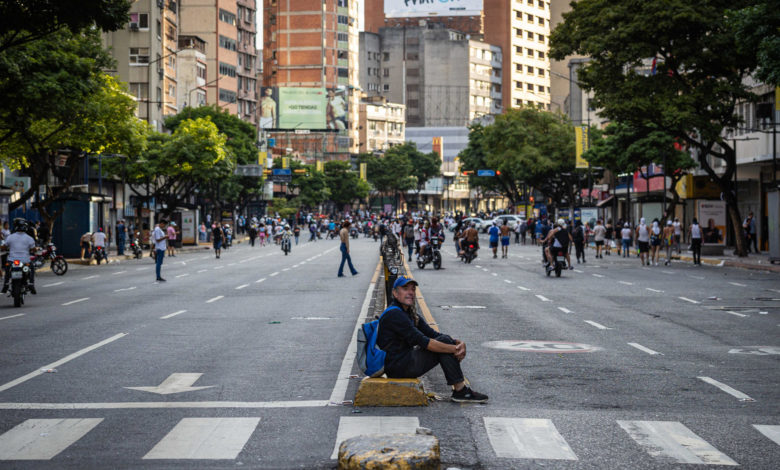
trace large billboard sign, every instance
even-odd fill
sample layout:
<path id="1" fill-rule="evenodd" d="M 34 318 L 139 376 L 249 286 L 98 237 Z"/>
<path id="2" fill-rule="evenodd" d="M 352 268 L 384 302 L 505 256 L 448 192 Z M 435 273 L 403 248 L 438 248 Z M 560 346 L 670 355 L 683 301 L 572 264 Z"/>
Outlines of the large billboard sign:
<path id="1" fill-rule="evenodd" d="M 320 130 L 324 129 L 343 130 L 348 129 L 348 102 L 345 89 L 340 88 L 327 89 L 323 88 L 281 87 L 265 87 L 261 90 L 260 109 L 260 128 L 271 130 Z"/>
<path id="2" fill-rule="evenodd" d="M 384 8 L 385 16 L 389 18 L 396 17 L 417 17 L 440 16 L 471 16 L 480 15 L 483 9 L 483 0 L 384 0 Z"/>

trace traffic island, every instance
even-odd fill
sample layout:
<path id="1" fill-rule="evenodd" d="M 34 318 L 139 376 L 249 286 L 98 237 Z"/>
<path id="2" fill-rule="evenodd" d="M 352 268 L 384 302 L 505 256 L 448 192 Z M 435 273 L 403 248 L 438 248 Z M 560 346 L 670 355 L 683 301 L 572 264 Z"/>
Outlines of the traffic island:
<path id="1" fill-rule="evenodd" d="M 428 406 L 428 397 L 425 392 L 421 379 L 364 378 L 360 384 L 354 402 L 354 406 Z"/>
<path id="2" fill-rule="evenodd" d="M 339 445 L 338 462 L 338 469 L 343 470 L 372 469 L 395 470 L 438 470 L 440 466 L 440 452 L 439 441 L 435 436 L 423 434 L 394 434 L 390 435 L 368 435 L 354 437 L 346 440 Z"/>

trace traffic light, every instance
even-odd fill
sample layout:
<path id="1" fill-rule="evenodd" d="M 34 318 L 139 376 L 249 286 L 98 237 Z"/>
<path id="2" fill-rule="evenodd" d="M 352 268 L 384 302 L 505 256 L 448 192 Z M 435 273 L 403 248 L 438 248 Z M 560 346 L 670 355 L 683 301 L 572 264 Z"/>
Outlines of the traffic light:
<path id="1" fill-rule="evenodd" d="M 530 196 L 529 199 L 530 204 L 534 204 L 534 196 Z"/>
<path id="2" fill-rule="evenodd" d="M 500 170 L 496 170 L 496 175 L 499 176 L 501 175 L 501 171 Z"/>
<path id="3" fill-rule="evenodd" d="M 468 171 L 462 171 L 462 175 L 466 176 L 473 175 L 474 173 L 473 169 Z"/>

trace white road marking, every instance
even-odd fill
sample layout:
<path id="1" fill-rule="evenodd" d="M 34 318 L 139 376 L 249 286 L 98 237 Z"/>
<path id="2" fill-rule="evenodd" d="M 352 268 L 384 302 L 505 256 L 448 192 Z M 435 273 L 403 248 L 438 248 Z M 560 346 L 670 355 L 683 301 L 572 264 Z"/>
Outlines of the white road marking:
<path id="1" fill-rule="evenodd" d="M 743 287 L 747 287 L 747 285 L 741 283 L 733 282 L 729 282 L 729 284 L 731 284 L 735 286 Z"/>
<path id="2" fill-rule="evenodd" d="M 551 301 L 551 300 L 542 295 L 536 294 L 535 296 L 540 299 L 540 300 L 544 302 L 548 302 Z"/>
<path id="3" fill-rule="evenodd" d="M 226 267 L 224 266 L 219 266 L 212 268 L 215 270 L 219 269 L 223 269 Z"/>
<path id="4" fill-rule="evenodd" d="M 595 277 L 602 278 L 606 276 L 604 276 L 599 274 L 593 273 L 592 275 Z"/>
<path id="5" fill-rule="evenodd" d="M 254 282 L 257 283 L 261 283 L 265 281 L 267 279 L 265 278 L 260 278 L 262 279 L 258 279 L 258 280 Z"/>
<path id="6" fill-rule="evenodd" d="M 175 276 L 177 278 L 185 277 L 191 275 L 188 273 L 185 273 Z"/>
<path id="7" fill-rule="evenodd" d="M 695 300 L 689 299 L 690 298 L 680 296 L 679 299 L 695 304 L 700 304 L 701 302 Z"/>
<path id="8" fill-rule="evenodd" d="M 518 284 L 517 288 L 522 290 L 524 291 L 528 291 L 531 290 L 523 286 L 519 286 Z"/>
<path id="9" fill-rule="evenodd" d="M 13 318 L 23 316 L 26 314 L 14 314 L 16 315 L 12 315 L 4 317 L 0 317 L 0 320 L 10 319 Z"/>
<path id="10" fill-rule="evenodd" d="M 300 264 L 296 264 L 292 266 L 292 268 L 296 268 L 299 267 Z"/>
<path id="11" fill-rule="evenodd" d="M 75 300 L 61 304 L 63 306 L 68 306 L 77 303 L 89 300 L 90 299 L 88 296 L 87 298 L 83 298 Z"/>
<path id="12" fill-rule="evenodd" d="M 215 386 L 193 386 L 196 381 L 198 381 L 203 374 L 201 373 L 172 373 L 162 382 L 156 386 L 123 387 L 127 389 L 141 391 L 163 395 L 175 394 L 176 393 L 196 391 L 212 388 Z"/>
<path id="13" fill-rule="evenodd" d="M 329 401 L 321 400 L 300 401 L 243 402 L 225 401 L 205 401 L 183 402 L 172 401 L 160 402 L 108 402 L 70 403 L 26 403 L 12 402 L 0 403 L 0 410 L 84 410 L 107 409 L 260 409 L 324 407 L 329 405 Z"/>
<path id="14" fill-rule="evenodd" d="M 285 272 L 290 270 L 290 268 L 285 268 L 281 271 Z"/>
<path id="15" fill-rule="evenodd" d="M 729 386 L 709 377 L 696 377 L 701 380 L 712 385 L 733 396 L 741 401 L 751 402 L 755 400 L 749 396 Z"/>
<path id="16" fill-rule="evenodd" d="M 269 275 L 271 277 L 277 276 L 280 273 L 278 272 L 274 272 Z"/>
<path id="17" fill-rule="evenodd" d="M 245 284 L 238 286 L 234 289 L 239 290 L 240 290 L 244 288 L 249 286 L 249 284 Z"/>
<path id="18" fill-rule="evenodd" d="M 481 269 L 485 272 L 488 272 L 488 269 L 487 268 L 483 268 Z"/>
<path id="19" fill-rule="evenodd" d="M 136 286 L 132 286 L 132 287 L 116 289 L 115 288 L 114 292 L 122 292 L 126 291 L 135 290 L 136 288 Z"/>
<path id="20" fill-rule="evenodd" d="M 689 275 L 687 276 L 695 279 L 700 280 L 706 279 L 705 278 L 701 276 Z"/>
<path id="21" fill-rule="evenodd" d="M 59 281 L 61 282 L 57 282 L 41 286 L 44 288 L 52 287 L 56 286 L 61 285 L 65 282 L 63 281 Z"/>
<path id="22" fill-rule="evenodd" d="M 650 455 L 668 464 L 670 462 L 696 464 L 725 465 L 739 465 L 735 461 L 712 446 L 681 423 L 668 421 L 623 421 L 619 420 L 618 423 L 629 435 L 635 441 Z"/>
<path id="23" fill-rule="evenodd" d="M 510 280 L 505 279 L 504 282 L 510 284 L 513 282 Z"/>
<path id="24" fill-rule="evenodd" d="M 89 352 L 123 337 L 127 335 L 127 333 L 120 333 L 98 343 L 80 350 L 52 363 L 43 366 L 32 372 L 5 384 L 0 387 L 0 393 L 15 386 L 44 373 L 43 371 L 56 368 L 68 362 Z"/>
<path id="25" fill-rule="evenodd" d="M 498 274 L 496 273 L 491 273 L 492 276 L 498 276 Z"/>
<path id="26" fill-rule="evenodd" d="M 725 312 L 739 317 L 748 317 L 748 315 L 747 315 L 732 311 L 727 311 Z"/>
<path id="27" fill-rule="evenodd" d="M 617 281 L 620 283 L 626 285 L 633 285 L 633 283 L 632 282 L 622 281 Z"/>
<path id="28" fill-rule="evenodd" d="M 237 264 L 235 263 L 232 263 L 228 264 L 228 266 L 233 266 Z"/>
<path id="29" fill-rule="evenodd" d="M 206 303 L 211 303 L 221 299 L 225 297 L 221 295 L 219 296 L 217 296 L 206 301 Z"/>
<path id="30" fill-rule="evenodd" d="M 139 267 L 135 269 L 138 271 L 148 269 L 145 267 Z"/>
<path id="31" fill-rule="evenodd" d="M 260 417 L 243 417 L 231 418 L 220 417 L 216 418 L 184 418 L 160 441 L 142 459 L 235 459 L 251 436 L 260 421 Z"/>
<path id="32" fill-rule="evenodd" d="M 663 272 L 663 273 L 671 275 L 675 273 L 671 271 L 667 271 L 665 270 L 661 272 Z"/>
<path id="33" fill-rule="evenodd" d="M 482 268 L 482 266 L 480 265 L 475 265 L 476 268 Z"/>
<path id="34" fill-rule="evenodd" d="M 208 270 L 206 269 L 200 269 L 202 270 L 198 270 L 197 273 L 200 273 L 205 272 Z"/>
<path id="35" fill-rule="evenodd" d="M 630 343 L 632 342 L 628 343 L 627 344 L 633 347 L 650 355 L 664 355 L 661 353 L 653 350 L 641 345 L 642 344 L 634 343 Z"/>
<path id="36" fill-rule="evenodd" d="M 104 418 L 77 418 L 73 419 L 28 419 L 0 436 L 0 460 L 48 460 L 53 458 L 68 447 L 80 439 L 101 422 Z"/>
<path id="37" fill-rule="evenodd" d="M 579 273 L 583 273 L 585 272 L 578 269 L 574 269 L 574 272 Z"/>
<path id="38" fill-rule="evenodd" d="M 417 417 L 399 416 L 364 416 L 360 417 L 342 416 L 339 421 L 335 446 L 330 459 L 337 459 L 339 447 L 342 442 L 353 437 L 370 434 L 386 434 L 409 433 L 414 434 L 419 426 L 419 420 Z"/>
<path id="39" fill-rule="evenodd" d="M 81 279 L 83 280 L 87 280 L 99 277 L 98 275 L 92 275 L 90 276 L 88 276 Z"/>
<path id="40" fill-rule="evenodd" d="M 776 444 L 780 445 L 780 425 L 753 425 L 754 429 L 755 428 L 765 436 L 776 443 Z"/>
<path id="41" fill-rule="evenodd" d="M 173 313 L 160 317 L 160 319 L 166 319 L 171 318 L 180 314 L 187 312 L 187 310 L 180 310 L 178 311 Z"/>
<path id="42" fill-rule="evenodd" d="M 573 313 L 572 311 L 564 307 L 558 307 L 558 309 L 564 313 L 568 314 Z"/>
<path id="43" fill-rule="evenodd" d="M 515 418 L 483 417 L 485 426 L 492 448 L 498 458 L 533 459 L 578 460 L 578 458 L 558 431 L 552 421 L 547 419 Z"/>
<path id="44" fill-rule="evenodd" d="M 116 275 L 125 273 L 128 271 L 117 271 L 119 272 L 114 272 L 113 275 Z"/>
<path id="45" fill-rule="evenodd" d="M 664 292 L 663 290 L 659 290 L 651 288 L 646 288 L 646 290 L 647 290 L 658 293 L 662 293 Z"/>
<path id="46" fill-rule="evenodd" d="M 611 330 L 612 328 L 607 327 L 603 325 L 593 321 L 585 320 L 585 323 L 587 323 L 599 329 L 604 330 Z"/>

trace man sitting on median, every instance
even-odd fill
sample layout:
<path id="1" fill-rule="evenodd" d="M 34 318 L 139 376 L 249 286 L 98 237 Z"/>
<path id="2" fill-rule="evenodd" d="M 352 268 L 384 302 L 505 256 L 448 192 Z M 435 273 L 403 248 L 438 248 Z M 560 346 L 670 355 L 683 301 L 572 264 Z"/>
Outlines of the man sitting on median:
<path id="1" fill-rule="evenodd" d="M 416 378 L 423 375 L 437 365 L 441 366 L 448 384 L 453 386 L 452 400 L 457 402 L 483 403 L 488 401 L 488 396 L 474 391 L 466 386 L 460 363 L 466 356 L 466 343 L 434 331 L 416 311 L 415 304 L 417 282 L 401 275 L 394 283 L 392 292 L 394 300 L 380 319 L 376 345 L 386 353 L 384 368 L 385 374 L 390 378 Z"/>

